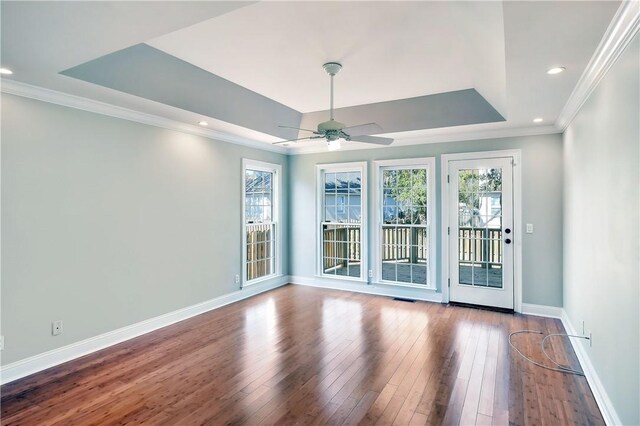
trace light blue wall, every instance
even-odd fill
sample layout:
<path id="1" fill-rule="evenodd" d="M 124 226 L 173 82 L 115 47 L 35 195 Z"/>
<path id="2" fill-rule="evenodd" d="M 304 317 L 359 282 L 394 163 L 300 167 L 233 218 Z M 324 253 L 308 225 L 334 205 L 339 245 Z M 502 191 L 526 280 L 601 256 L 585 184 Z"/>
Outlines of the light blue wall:
<path id="1" fill-rule="evenodd" d="M 290 271 L 292 275 L 310 277 L 315 275 L 316 255 L 316 164 L 361 161 L 369 161 L 368 181 L 368 199 L 373 201 L 373 189 L 371 182 L 374 160 L 410 158 L 436 156 L 436 180 L 437 252 L 440 253 L 442 245 L 440 209 L 441 192 L 440 171 L 440 158 L 441 154 L 512 149 L 522 149 L 523 197 L 523 223 L 532 223 L 535 227 L 535 234 L 523 234 L 523 303 L 562 306 L 562 139 L 560 134 L 550 135 L 441 143 L 389 148 L 379 148 L 364 150 L 332 152 L 291 156 L 289 162 L 290 175 L 289 190 L 291 199 L 290 220 Z M 442 271 L 439 263 L 437 269 L 437 283 L 441 282 Z M 373 218 L 373 206 L 370 201 L 368 213 L 369 218 Z M 369 226 L 369 241 L 373 240 L 373 227 Z M 370 264 L 372 250 L 369 250 Z"/>
<path id="2" fill-rule="evenodd" d="M 575 328 L 581 330 L 584 320 L 586 332 L 593 335 L 592 347 L 585 343 L 584 347 L 622 422 L 627 425 L 640 425 L 640 196 L 640 38 L 637 36 L 591 95 L 564 134 L 565 191 L 564 228 L 564 298 L 566 311 Z"/>
<path id="3" fill-rule="evenodd" d="M 233 277 L 241 272 L 241 237 L 242 157 L 283 165 L 284 182 L 288 180 L 286 156 L 19 97 L 2 94 L 2 273 L 1 333 L 6 339 L 1 361 L 6 364 L 238 290 Z M 55 320 L 64 320 L 64 334 L 51 337 L 51 322 Z M 288 193 L 283 193 L 283 224 L 287 223 Z M 288 271 L 286 247 L 284 273 Z M 283 225 L 285 242 L 287 228 Z"/>

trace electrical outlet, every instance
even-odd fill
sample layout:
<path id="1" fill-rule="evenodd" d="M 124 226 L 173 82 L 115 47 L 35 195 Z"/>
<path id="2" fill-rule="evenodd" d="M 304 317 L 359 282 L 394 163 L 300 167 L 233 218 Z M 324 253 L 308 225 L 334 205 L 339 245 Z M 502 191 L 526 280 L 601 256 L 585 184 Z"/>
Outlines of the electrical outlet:
<path id="1" fill-rule="evenodd" d="M 235 283 L 238 284 L 240 283 L 240 278 L 239 274 L 236 274 L 235 277 Z"/>
<path id="2" fill-rule="evenodd" d="M 369 278 L 373 278 L 373 272 L 370 268 L 370 270 L 368 270 L 368 276 Z"/>
<path id="3" fill-rule="evenodd" d="M 526 224 L 526 233 L 531 234 L 534 232 L 533 224 Z"/>
<path id="4" fill-rule="evenodd" d="M 4 350 L 4 336 L 0 336 L 0 350 Z"/>
<path id="5" fill-rule="evenodd" d="M 63 333 L 63 325 L 62 320 L 60 320 L 52 322 L 52 335 L 55 336 L 59 335 Z"/>

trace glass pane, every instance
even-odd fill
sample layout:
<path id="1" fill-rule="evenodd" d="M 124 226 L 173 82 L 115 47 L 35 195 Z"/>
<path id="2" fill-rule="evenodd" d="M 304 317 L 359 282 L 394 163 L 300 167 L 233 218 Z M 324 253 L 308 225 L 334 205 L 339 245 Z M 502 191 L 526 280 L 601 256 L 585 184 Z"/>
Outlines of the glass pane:
<path id="1" fill-rule="evenodd" d="M 410 220 L 411 216 L 410 207 L 405 204 L 401 204 L 397 206 L 398 211 L 397 212 L 397 219 L 398 223 L 402 223 L 403 224 L 407 223 L 411 223 Z"/>
<path id="2" fill-rule="evenodd" d="M 397 264 L 397 277 L 396 282 L 410 283 L 412 282 L 411 275 L 411 265 L 407 264 Z"/>
<path id="3" fill-rule="evenodd" d="M 353 172 L 349 174 L 349 185 L 350 193 L 360 193 L 361 189 L 361 179 L 360 172 Z"/>
<path id="4" fill-rule="evenodd" d="M 460 284 L 471 285 L 472 283 L 472 269 L 473 269 L 470 263 L 460 263 L 459 266 L 459 282 Z"/>
<path id="5" fill-rule="evenodd" d="M 329 205 L 325 207 L 325 214 L 324 221 L 328 222 L 337 221 L 336 206 L 333 205 Z"/>
<path id="6" fill-rule="evenodd" d="M 415 206 L 420 206 L 425 207 L 427 202 L 426 197 L 426 187 L 424 183 L 420 183 L 421 186 L 414 186 L 411 192 L 411 204 Z"/>
<path id="7" fill-rule="evenodd" d="M 341 173 L 336 173 L 336 185 L 337 191 L 338 193 L 347 194 L 348 192 L 349 180 L 349 173 L 347 172 L 339 172 Z"/>
<path id="8" fill-rule="evenodd" d="M 360 242 L 361 234 L 359 226 L 335 224 L 323 225 L 322 237 L 323 239 L 323 271 L 327 274 L 335 274 L 345 276 L 360 276 L 359 272 L 359 266 L 361 255 L 361 246 Z M 353 273 L 349 271 L 349 265 L 354 265 L 358 267 Z"/>
<path id="9" fill-rule="evenodd" d="M 361 275 L 361 270 L 359 262 L 350 262 L 349 265 L 349 270 L 348 275 L 352 277 L 360 277 Z"/>
<path id="10" fill-rule="evenodd" d="M 355 222 L 358 223 L 361 221 L 361 208 L 358 206 L 349 206 L 348 220 L 351 223 Z"/>
<path id="11" fill-rule="evenodd" d="M 268 191 L 271 191 L 272 185 L 272 173 L 267 172 L 263 172 L 262 176 L 263 182 L 263 188 Z"/>
<path id="12" fill-rule="evenodd" d="M 425 266 L 412 265 L 412 282 L 416 284 L 420 284 L 425 285 L 427 284 L 427 267 Z"/>
<path id="13" fill-rule="evenodd" d="M 487 287 L 487 277 L 488 265 L 485 263 L 475 263 L 473 269 L 473 274 L 474 286 L 480 286 Z"/>
<path id="14" fill-rule="evenodd" d="M 397 186 L 403 188 L 409 188 L 413 185 L 411 185 L 412 181 L 412 172 L 413 171 L 404 169 L 405 170 L 398 170 L 397 177 Z"/>
<path id="15" fill-rule="evenodd" d="M 385 188 L 389 188 L 396 187 L 397 185 L 397 179 L 398 171 L 396 170 L 384 170 L 383 173 L 383 187 Z"/>
<path id="16" fill-rule="evenodd" d="M 336 188 L 336 178 L 335 173 L 326 173 L 325 176 L 325 192 L 335 192 Z"/>
<path id="17" fill-rule="evenodd" d="M 348 273 L 347 263 L 346 259 L 337 259 L 336 275 L 346 276 Z"/>
<path id="18" fill-rule="evenodd" d="M 481 169 L 478 171 L 479 181 L 479 191 L 501 191 L 502 187 L 502 170 L 498 168 L 492 169 Z"/>
<path id="19" fill-rule="evenodd" d="M 383 262 L 382 273 L 382 279 L 388 281 L 396 281 L 396 264 L 392 262 Z"/>
<path id="20" fill-rule="evenodd" d="M 502 269 L 501 265 L 490 264 L 488 272 L 488 286 L 495 288 L 502 288 Z"/>

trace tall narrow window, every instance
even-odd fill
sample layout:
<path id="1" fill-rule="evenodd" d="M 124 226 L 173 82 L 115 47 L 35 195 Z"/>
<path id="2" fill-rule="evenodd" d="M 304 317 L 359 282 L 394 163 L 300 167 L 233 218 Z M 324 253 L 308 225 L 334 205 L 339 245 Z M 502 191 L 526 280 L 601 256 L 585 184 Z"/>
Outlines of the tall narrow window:
<path id="1" fill-rule="evenodd" d="M 379 182 L 378 192 L 379 196 L 378 214 L 379 224 L 378 232 L 379 252 L 377 270 L 379 280 L 384 283 L 416 287 L 435 288 L 435 277 L 432 260 L 434 240 L 433 190 L 433 159 L 426 159 L 397 160 L 377 162 Z"/>
<path id="2" fill-rule="evenodd" d="M 342 278 L 363 279 L 364 275 L 363 259 L 367 259 L 365 253 L 364 219 L 366 212 L 366 190 L 364 172 L 367 167 L 358 162 L 349 164 L 327 165 L 321 166 L 319 183 L 320 209 L 320 271 L 322 275 Z"/>
<path id="3" fill-rule="evenodd" d="M 245 159 L 243 168 L 244 172 L 244 264 L 244 283 L 249 284 L 277 274 L 278 266 L 278 212 L 279 186 L 278 188 L 280 166 L 247 160 Z"/>

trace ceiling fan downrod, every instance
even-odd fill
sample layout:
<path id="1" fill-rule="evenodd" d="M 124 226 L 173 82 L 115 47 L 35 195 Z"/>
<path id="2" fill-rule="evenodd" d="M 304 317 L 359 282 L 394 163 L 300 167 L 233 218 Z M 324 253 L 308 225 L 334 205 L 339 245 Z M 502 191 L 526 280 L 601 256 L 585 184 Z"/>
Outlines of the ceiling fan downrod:
<path id="1" fill-rule="evenodd" d="M 324 70 L 329 74 L 330 78 L 330 120 L 334 120 L 334 111 L 333 113 L 334 105 L 334 77 L 342 68 L 342 64 L 335 62 L 328 62 L 323 65 Z"/>

